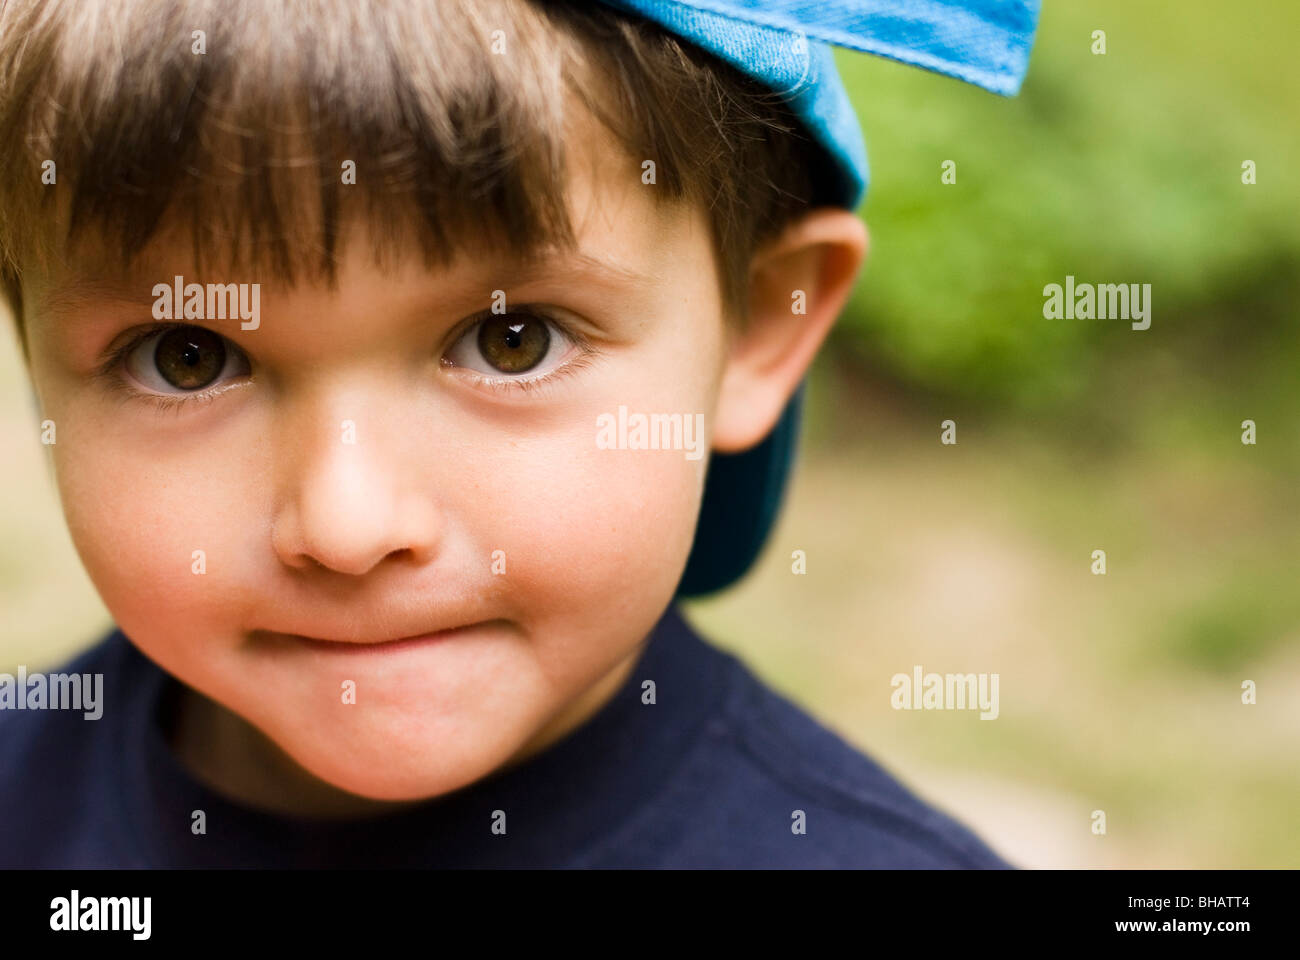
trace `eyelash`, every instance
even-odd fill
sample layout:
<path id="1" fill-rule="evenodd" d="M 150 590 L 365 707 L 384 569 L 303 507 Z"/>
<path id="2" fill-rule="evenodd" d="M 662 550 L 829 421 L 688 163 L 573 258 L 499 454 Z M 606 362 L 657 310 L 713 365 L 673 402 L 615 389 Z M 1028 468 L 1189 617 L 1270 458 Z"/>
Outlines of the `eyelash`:
<path id="1" fill-rule="evenodd" d="M 595 351 L 574 337 L 574 343 L 585 350 L 562 366 L 547 374 L 531 378 L 490 378 L 472 370 L 467 370 L 467 375 L 473 382 L 492 391 L 503 394 L 518 391 L 533 391 L 545 389 L 556 381 L 573 374 L 589 365 L 594 358 Z"/>
<path id="2" fill-rule="evenodd" d="M 138 400 L 150 404 L 160 413 L 179 413 L 182 407 L 191 408 L 209 403 L 230 387 L 218 386 L 188 394 L 167 395 L 148 393 L 132 386 L 122 372 L 127 356 L 146 340 L 163 331 L 193 325 L 168 322 L 147 325 L 121 345 L 113 349 L 93 374 L 94 380 L 104 383 L 126 401 Z M 442 361 L 445 366 L 467 370 L 469 378 L 478 385 L 500 394 L 541 390 L 589 365 L 598 353 L 589 340 L 564 323 L 544 311 L 521 308 L 510 312 L 543 320 L 556 327 L 582 351 L 576 357 L 547 374 L 530 378 L 494 378 Z M 488 310 L 471 317 L 452 340 L 453 344 L 492 314 Z"/>

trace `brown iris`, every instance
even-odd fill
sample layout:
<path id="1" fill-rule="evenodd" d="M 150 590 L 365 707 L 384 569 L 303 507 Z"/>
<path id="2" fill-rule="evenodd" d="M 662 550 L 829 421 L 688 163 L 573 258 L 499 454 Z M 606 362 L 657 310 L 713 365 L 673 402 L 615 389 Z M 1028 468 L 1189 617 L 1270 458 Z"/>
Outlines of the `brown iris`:
<path id="1" fill-rule="evenodd" d="M 491 316 L 480 325 L 477 339 L 479 348 L 484 357 L 496 368 L 502 372 L 513 373 L 523 372 L 537 365 L 546 356 L 550 341 L 550 333 L 542 319 L 517 314 Z"/>
<path id="2" fill-rule="evenodd" d="M 155 367 L 168 383 L 180 389 L 197 389 L 208 385 L 219 375 L 226 363 L 226 350 L 221 337 L 210 331 L 197 327 L 179 327 L 168 332 L 159 339 L 154 356 Z"/>

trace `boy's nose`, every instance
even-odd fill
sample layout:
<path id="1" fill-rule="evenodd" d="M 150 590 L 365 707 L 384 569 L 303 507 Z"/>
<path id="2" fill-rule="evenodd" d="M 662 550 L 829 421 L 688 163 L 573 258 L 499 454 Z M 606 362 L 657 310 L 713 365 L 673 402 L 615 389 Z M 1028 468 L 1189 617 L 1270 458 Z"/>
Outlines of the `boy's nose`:
<path id="1" fill-rule="evenodd" d="M 429 490 L 421 489 L 402 462 L 403 447 L 409 448 L 409 438 L 378 435 L 379 426 L 372 422 L 340 423 L 336 428 L 316 430 L 311 438 L 291 430 L 275 444 L 285 454 L 277 459 L 277 495 L 272 531 L 273 548 L 283 563 L 298 570 L 318 565 L 336 572 L 360 577 L 392 555 L 413 563 L 428 563 L 437 551 L 442 520 Z"/>

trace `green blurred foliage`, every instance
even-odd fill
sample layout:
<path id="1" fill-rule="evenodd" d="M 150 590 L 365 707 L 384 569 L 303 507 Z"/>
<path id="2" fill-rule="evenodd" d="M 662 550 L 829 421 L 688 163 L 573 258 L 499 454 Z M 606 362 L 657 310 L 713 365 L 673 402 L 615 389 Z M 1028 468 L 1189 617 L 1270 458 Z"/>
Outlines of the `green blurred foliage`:
<path id="1" fill-rule="evenodd" d="M 1296 303 L 1300 296 L 1300 184 L 1293 165 L 1300 154 L 1300 73 L 1293 48 L 1300 31 L 1300 6 L 1286 0 L 1225 5 L 1202 0 L 1172 6 L 1103 0 L 1087 5 L 1046 1 L 1027 79 L 1018 98 L 1006 99 L 944 77 L 862 54 L 837 51 L 841 71 L 863 123 L 872 170 L 863 214 L 872 232 L 872 251 L 857 291 L 835 334 L 837 344 L 873 376 L 891 379 L 921 394 L 962 398 L 1006 411 L 1074 412 L 1108 429 L 1114 426 L 1117 389 L 1130 401 L 1171 382 L 1202 400 L 1221 392 L 1234 402 L 1251 398 L 1257 411 L 1292 405 L 1295 395 Z M 1049 320 L 1042 318 L 1043 287 L 1071 274 L 1081 283 L 1152 283 L 1152 326 L 1139 333 L 1122 320 Z M 957 162 L 957 184 L 941 184 L 941 163 Z M 1242 161 L 1255 160 L 1257 185 L 1242 185 Z M 1093 30 L 1106 31 L 1107 54 L 1092 54 Z"/>

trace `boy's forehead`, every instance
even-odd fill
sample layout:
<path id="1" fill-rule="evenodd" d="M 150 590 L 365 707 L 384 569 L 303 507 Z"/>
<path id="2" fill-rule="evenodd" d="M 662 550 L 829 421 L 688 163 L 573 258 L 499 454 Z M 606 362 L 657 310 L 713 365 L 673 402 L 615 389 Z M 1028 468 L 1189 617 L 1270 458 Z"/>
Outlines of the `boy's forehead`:
<path id="1" fill-rule="evenodd" d="M 663 285 L 687 262 L 703 267 L 697 256 L 682 254 L 699 248 L 690 242 L 694 233 L 707 248 L 708 223 L 701 205 L 685 200 L 666 199 L 641 177 L 642 167 L 584 107 L 569 111 L 566 200 L 575 239 L 574 247 L 540 246 L 522 255 L 468 237 L 447 263 L 421 263 L 416 245 L 394 234 L 395 226 L 359 215 L 345 219 L 336 260 L 340 285 L 355 281 L 372 286 L 377 297 L 407 282 L 425 287 L 436 283 L 450 299 L 467 289 L 469 300 L 483 300 L 484 290 L 505 289 L 542 278 L 615 290 Z M 99 236 L 85 236 L 46 269 L 34 268 L 24 278 L 32 314 L 56 318 L 102 302 L 150 302 L 154 286 L 181 277 L 187 282 L 259 282 L 267 291 L 309 292 L 326 284 L 320 269 L 296 269 L 290 282 L 245 243 L 214 240 L 206 245 L 201 263 L 194 253 L 194 226 L 179 205 L 128 265 Z M 363 256 L 382 247 L 400 251 L 395 257 Z"/>

